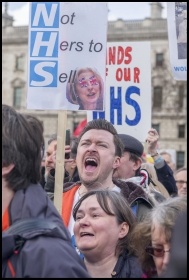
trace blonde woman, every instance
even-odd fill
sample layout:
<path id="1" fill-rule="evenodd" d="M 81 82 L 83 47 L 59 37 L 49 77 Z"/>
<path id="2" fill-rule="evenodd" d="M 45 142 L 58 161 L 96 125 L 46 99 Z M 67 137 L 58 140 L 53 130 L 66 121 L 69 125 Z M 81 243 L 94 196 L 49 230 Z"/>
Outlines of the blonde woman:
<path id="1" fill-rule="evenodd" d="M 187 200 L 186 196 L 178 197 L 171 197 L 160 203 L 148 212 L 145 218 L 141 223 L 137 223 L 130 236 L 130 240 L 129 241 L 130 247 L 135 249 L 135 253 L 138 257 L 142 266 L 143 271 L 144 271 L 148 278 L 154 278 L 161 277 L 166 270 L 168 265 L 171 251 L 172 239 L 172 235 L 176 221 L 180 214 L 186 212 L 187 208 Z M 187 246 L 187 244 L 184 245 Z"/>
<path id="2" fill-rule="evenodd" d="M 91 68 L 87 67 L 88 68 L 81 68 L 76 70 L 74 75 L 72 81 L 68 82 L 66 92 L 66 96 L 69 102 L 73 104 L 79 105 L 79 110 L 103 110 L 103 100 L 104 90 L 103 81 L 96 69 Z"/>

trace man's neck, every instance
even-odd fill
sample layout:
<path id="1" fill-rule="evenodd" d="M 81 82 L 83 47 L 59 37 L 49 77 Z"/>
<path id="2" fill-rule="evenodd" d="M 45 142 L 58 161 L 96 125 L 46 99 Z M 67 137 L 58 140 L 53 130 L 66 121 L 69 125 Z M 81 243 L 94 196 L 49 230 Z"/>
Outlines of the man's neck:
<path id="1" fill-rule="evenodd" d="M 115 186 L 113 182 L 112 181 L 108 183 L 107 182 L 101 183 L 97 182 L 90 184 L 88 184 L 82 183 L 79 189 L 79 193 L 81 197 L 84 193 L 85 193 L 89 191 L 101 189 L 107 189 L 112 190 Z"/>

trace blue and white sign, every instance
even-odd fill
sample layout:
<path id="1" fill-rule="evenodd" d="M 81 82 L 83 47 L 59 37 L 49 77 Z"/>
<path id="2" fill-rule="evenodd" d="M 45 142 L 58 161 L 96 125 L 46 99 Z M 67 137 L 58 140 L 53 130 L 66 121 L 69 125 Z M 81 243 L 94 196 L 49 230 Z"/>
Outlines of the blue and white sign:
<path id="1" fill-rule="evenodd" d="M 173 76 L 175 80 L 181 80 L 186 81 L 187 79 L 187 2 L 167 2 L 167 14 L 168 32 L 169 44 L 170 58 L 170 62 Z"/>
<path id="2" fill-rule="evenodd" d="M 106 52 L 107 28 L 107 18 L 108 12 L 107 3 L 89 2 L 31 2 L 30 7 L 28 65 L 28 82 L 27 105 L 27 109 L 52 110 L 80 110 L 81 104 L 77 102 L 77 93 L 73 92 L 75 96 L 68 98 L 67 95 L 71 93 L 67 91 L 68 83 L 74 80 L 77 69 L 85 68 L 96 69 L 100 78 L 105 84 Z M 100 87 L 98 79 L 90 72 L 86 78 L 79 76 L 77 82 L 83 91 L 93 87 Z M 93 92 L 88 95 L 88 99 L 94 101 L 95 96 L 99 93 Z M 70 91 L 73 85 L 71 83 Z"/>
<path id="3" fill-rule="evenodd" d="M 105 112 L 87 112 L 87 121 L 98 118 L 104 118 L 112 123 L 119 133 L 123 133 L 128 134 L 136 138 L 142 142 L 144 142 L 148 131 L 151 127 L 151 103 L 152 99 L 151 78 L 151 64 L 150 57 L 151 53 L 150 42 L 113 42 L 107 43 L 106 76 Z"/>

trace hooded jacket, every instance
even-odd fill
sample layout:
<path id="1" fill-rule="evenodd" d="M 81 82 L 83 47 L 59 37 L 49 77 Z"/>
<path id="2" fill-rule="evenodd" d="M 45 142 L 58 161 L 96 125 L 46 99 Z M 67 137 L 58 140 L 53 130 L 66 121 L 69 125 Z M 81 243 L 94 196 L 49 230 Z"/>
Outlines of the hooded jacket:
<path id="1" fill-rule="evenodd" d="M 71 244 L 71 238 L 69 233 L 62 221 L 61 217 L 50 199 L 40 185 L 31 185 L 25 190 L 17 190 L 6 212 L 4 213 L 2 222 L 4 229 L 22 219 L 34 218 L 38 217 L 40 219 L 46 219 L 57 225 L 57 229 L 58 227 L 62 233 L 60 236 L 55 229 L 53 232 L 47 229 L 39 230 L 34 229 L 29 232 L 22 233 L 22 237 L 26 239 L 25 243 L 19 252 L 14 251 L 12 255 L 3 257 L 2 266 L 2 278 L 9 278 L 13 277 L 18 278 L 90 278 L 82 261 Z M 10 235 L 6 233 L 6 229 L 2 235 L 2 240 L 5 247 L 9 246 Z"/>

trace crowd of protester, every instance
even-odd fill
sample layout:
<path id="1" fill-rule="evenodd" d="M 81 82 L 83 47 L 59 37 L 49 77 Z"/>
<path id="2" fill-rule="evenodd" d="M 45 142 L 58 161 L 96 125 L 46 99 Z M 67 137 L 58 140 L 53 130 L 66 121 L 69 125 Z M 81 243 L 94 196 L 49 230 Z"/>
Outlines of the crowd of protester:
<path id="1" fill-rule="evenodd" d="M 62 183 L 62 210 L 60 214 L 54 204 L 57 143 L 57 135 L 53 135 L 49 140 L 47 147 L 44 147 L 43 126 L 38 119 L 28 114 L 19 113 L 8 105 L 2 105 L 2 274 L 3 278 L 17 277 L 22 278 L 52 278 L 146 278 L 166 278 L 187 277 L 186 254 L 187 167 L 177 169 L 171 166 L 158 151 L 158 144 L 159 136 L 156 130 L 152 128 L 148 131 L 146 139 L 148 154 L 153 158 L 153 163 L 144 162 L 144 146 L 138 139 L 126 134 L 119 134 L 111 123 L 103 119 L 99 119 L 88 122 L 78 137 L 73 137 L 69 145 L 65 145 L 64 174 L 64 179 Z M 180 246 L 183 250 L 176 252 Z M 183 239 L 181 233 L 185 234 Z"/>

